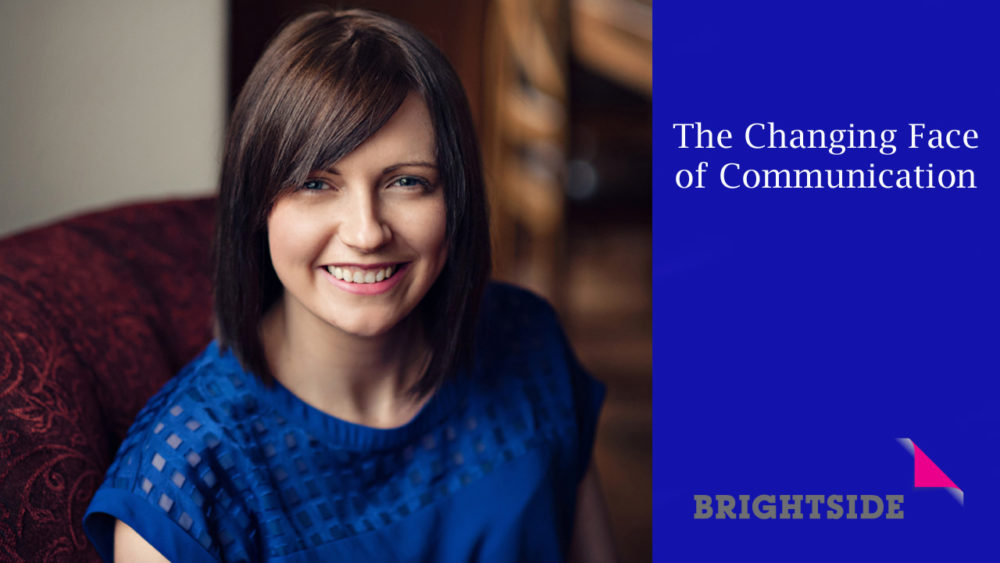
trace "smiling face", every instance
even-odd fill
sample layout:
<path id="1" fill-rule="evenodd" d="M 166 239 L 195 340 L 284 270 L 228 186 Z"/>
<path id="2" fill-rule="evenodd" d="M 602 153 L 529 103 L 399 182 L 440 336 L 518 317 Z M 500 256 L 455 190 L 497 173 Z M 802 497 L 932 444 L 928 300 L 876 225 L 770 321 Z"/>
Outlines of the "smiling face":
<path id="1" fill-rule="evenodd" d="M 284 288 L 282 300 L 287 322 L 300 324 L 304 328 L 323 327 L 358 336 L 375 336 L 384 334 L 407 318 L 425 296 L 441 272 L 447 257 L 446 228 L 446 206 L 435 157 L 435 133 L 425 104 L 420 96 L 411 92 L 388 122 L 355 150 L 336 162 L 330 169 L 313 171 L 308 180 L 276 201 L 267 219 L 268 241 L 273 267 Z"/>

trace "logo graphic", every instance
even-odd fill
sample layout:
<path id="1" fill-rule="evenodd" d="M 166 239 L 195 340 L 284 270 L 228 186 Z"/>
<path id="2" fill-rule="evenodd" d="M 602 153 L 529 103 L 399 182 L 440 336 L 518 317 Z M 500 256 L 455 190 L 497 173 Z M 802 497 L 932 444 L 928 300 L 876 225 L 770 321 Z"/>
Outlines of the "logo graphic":
<path id="1" fill-rule="evenodd" d="M 964 507 L 964 492 L 928 457 L 910 438 L 898 438 L 899 443 L 914 457 L 914 488 L 946 488 L 958 502 Z"/>

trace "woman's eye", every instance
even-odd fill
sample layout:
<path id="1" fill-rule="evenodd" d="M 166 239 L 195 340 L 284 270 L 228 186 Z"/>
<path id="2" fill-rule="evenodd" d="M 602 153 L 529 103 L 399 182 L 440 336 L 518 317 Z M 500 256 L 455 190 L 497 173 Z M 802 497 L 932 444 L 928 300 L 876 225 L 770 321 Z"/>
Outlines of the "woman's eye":
<path id="1" fill-rule="evenodd" d="M 429 182 L 421 178 L 409 176 L 404 176 L 395 180 L 391 185 L 406 188 L 419 188 L 426 189 L 430 186 Z"/>
<path id="2" fill-rule="evenodd" d="M 304 190 L 323 190 L 328 188 L 328 185 L 324 181 L 314 179 L 310 179 L 303 183 L 301 187 Z"/>

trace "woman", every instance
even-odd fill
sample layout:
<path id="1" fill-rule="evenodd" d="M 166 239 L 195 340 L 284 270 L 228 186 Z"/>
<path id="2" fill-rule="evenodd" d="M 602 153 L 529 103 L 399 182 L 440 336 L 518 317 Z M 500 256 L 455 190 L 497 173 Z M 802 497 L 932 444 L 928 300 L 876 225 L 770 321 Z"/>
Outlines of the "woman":
<path id="1" fill-rule="evenodd" d="M 461 84 L 443 56 L 415 30 L 387 17 L 363 11 L 321 11 L 294 20 L 277 35 L 253 71 L 234 109 L 223 162 L 215 256 L 217 340 L 158 393 L 138 416 L 85 517 L 85 529 L 105 559 L 134 560 L 513 561 L 608 560 L 610 543 L 590 451 L 603 389 L 576 364 L 549 306 L 521 290 L 486 282 L 490 263 L 487 215 L 478 149 Z"/>

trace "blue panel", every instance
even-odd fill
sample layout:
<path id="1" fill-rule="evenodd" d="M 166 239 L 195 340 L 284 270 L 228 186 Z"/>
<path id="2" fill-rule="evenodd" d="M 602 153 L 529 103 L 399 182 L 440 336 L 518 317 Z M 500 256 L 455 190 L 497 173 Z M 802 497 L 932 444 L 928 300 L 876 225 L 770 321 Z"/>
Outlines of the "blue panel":
<path id="1" fill-rule="evenodd" d="M 654 532 L 656 561 L 745 559 L 778 561 L 995 560 L 998 555 L 1000 407 L 997 346 L 1000 341 L 1000 188 L 997 171 L 1000 130 L 997 15 L 993 2 L 734 2 L 660 2 L 654 5 Z M 903 520 L 696 520 L 694 494 L 905 494 Z M 973 169 L 977 189 L 727 189 L 718 174 L 727 162 L 748 169 Z M 844 150 L 748 148 L 745 128 L 770 122 L 782 129 L 898 130 L 892 144 Z M 965 493 L 964 507 L 944 490 L 913 490 L 913 457 L 894 440 L 911 437 Z M 910 123 L 941 129 L 976 130 L 975 148 L 928 148 L 926 134 L 910 149 Z M 732 130 L 732 149 L 682 149 L 676 123 L 696 123 L 715 132 Z M 705 188 L 679 189 L 674 175 L 706 161 Z M 752 142 L 768 139 L 755 127 Z"/>

